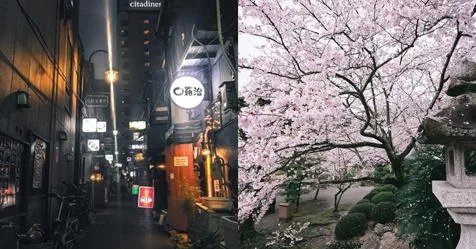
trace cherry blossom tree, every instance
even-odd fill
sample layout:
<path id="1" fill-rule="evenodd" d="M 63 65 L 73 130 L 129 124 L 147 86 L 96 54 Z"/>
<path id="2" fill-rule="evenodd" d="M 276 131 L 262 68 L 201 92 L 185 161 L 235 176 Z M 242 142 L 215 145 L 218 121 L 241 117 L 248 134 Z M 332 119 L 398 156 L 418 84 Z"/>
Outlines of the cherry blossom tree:
<path id="1" fill-rule="evenodd" d="M 390 163 L 397 179 L 403 181 L 402 161 L 414 147 L 422 119 L 428 115 L 435 113 L 446 100 L 443 93 L 452 72 L 458 70 L 456 66 L 465 59 L 474 60 L 476 27 L 474 18 L 476 1 L 469 0 L 240 0 L 240 32 L 255 36 L 265 41 L 260 48 L 261 54 L 240 59 L 240 69 L 251 70 L 250 80 L 242 89 L 240 94 L 248 105 L 242 108 L 239 120 L 243 135 L 239 142 L 239 186 L 240 220 L 251 217 L 260 220 L 286 177 L 277 173 L 296 158 L 310 154 L 320 153 L 320 157 L 325 159 L 322 167 L 333 168 L 339 159 L 332 151 L 337 148 L 349 151 L 343 154 L 350 165 L 362 165 L 361 172 L 365 172 L 366 168 L 384 162 Z"/>

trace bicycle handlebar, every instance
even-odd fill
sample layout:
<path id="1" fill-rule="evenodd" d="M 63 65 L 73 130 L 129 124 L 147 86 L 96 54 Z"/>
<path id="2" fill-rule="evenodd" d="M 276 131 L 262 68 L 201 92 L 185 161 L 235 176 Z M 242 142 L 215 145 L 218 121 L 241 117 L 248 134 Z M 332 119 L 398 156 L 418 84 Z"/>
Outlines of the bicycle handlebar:
<path id="1" fill-rule="evenodd" d="M 51 197 L 54 197 L 60 199 L 76 198 L 76 196 L 74 195 L 63 196 L 56 193 L 49 193 L 50 198 Z"/>
<path id="2" fill-rule="evenodd" d="M 77 192 L 79 192 L 83 194 L 85 194 L 88 192 L 78 186 L 72 183 L 68 183 L 67 181 L 63 180 L 62 183 L 63 184 L 69 188 Z"/>

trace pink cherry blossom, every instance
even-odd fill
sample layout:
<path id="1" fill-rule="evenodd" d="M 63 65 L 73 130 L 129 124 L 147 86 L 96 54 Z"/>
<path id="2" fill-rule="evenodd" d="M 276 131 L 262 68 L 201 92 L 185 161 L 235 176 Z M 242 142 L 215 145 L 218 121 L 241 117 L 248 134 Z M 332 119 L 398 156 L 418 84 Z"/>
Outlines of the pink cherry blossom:
<path id="1" fill-rule="evenodd" d="M 240 31 L 260 38 L 266 43 L 262 47 L 262 53 L 240 58 L 240 67 L 252 70 L 249 81 L 240 93 L 249 106 L 242 108 L 239 119 L 240 127 L 246 134 L 248 138 L 239 142 L 239 219 L 252 217 L 258 220 L 262 217 L 286 178 L 280 172 L 280 168 L 294 158 L 317 154 L 325 160 L 318 165 L 330 172 L 339 172 L 339 167 L 360 165 L 360 174 L 367 174 L 375 165 L 386 162 L 391 164 L 397 176 L 402 177 L 402 161 L 414 146 L 423 118 L 436 113 L 447 100 L 444 92 L 451 74 L 463 59 L 475 60 L 476 34 L 474 11 L 476 1 L 430 0 L 398 0 L 392 1 L 368 0 L 240 0 Z"/>

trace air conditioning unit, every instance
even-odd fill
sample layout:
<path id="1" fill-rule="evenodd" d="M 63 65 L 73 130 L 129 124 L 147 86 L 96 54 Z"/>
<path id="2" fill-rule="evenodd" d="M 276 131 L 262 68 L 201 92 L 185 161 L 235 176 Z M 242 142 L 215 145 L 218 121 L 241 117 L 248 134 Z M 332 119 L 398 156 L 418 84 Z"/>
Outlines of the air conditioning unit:
<path id="1" fill-rule="evenodd" d="M 222 108 L 223 111 L 232 110 L 236 110 L 238 105 L 238 99 L 237 95 L 236 82 L 234 81 L 226 81 L 228 82 L 223 82 L 220 87 L 221 96 Z"/>

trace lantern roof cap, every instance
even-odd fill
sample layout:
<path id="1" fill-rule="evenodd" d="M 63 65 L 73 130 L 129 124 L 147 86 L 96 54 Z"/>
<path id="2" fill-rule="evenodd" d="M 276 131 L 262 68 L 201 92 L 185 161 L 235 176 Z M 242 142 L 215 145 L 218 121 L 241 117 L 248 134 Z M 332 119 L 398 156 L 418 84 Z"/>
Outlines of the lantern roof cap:
<path id="1" fill-rule="evenodd" d="M 445 144 L 456 141 L 476 141 L 476 63 L 465 60 L 462 64 L 459 70 L 452 78 L 446 94 L 454 98 L 449 107 L 445 108 L 434 116 L 425 118 L 423 122 L 423 131 L 418 140 L 423 143 L 438 144 Z"/>

